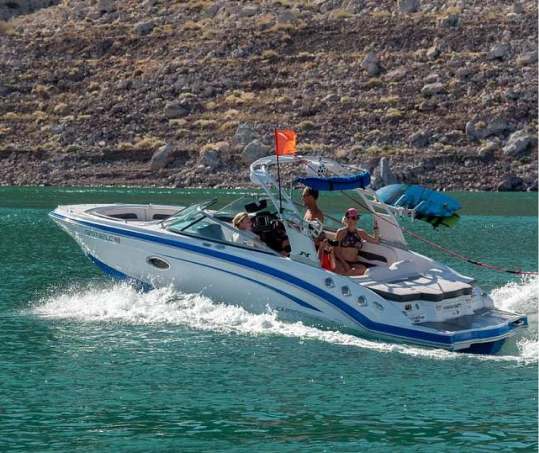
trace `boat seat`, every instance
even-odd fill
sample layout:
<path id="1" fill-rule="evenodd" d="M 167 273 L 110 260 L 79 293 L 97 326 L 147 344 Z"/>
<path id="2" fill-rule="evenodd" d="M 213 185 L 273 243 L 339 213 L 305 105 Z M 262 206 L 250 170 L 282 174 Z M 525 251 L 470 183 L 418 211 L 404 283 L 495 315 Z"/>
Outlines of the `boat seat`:
<path id="1" fill-rule="evenodd" d="M 136 213 L 118 213 L 116 214 L 111 214 L 110 217 L 123 220 L 138 220 L 138 217 Z"/>
<path id="2" fill-rule="evenodd" d="M 220 225 L 214 224 L 208 224 L 197 228 L 197 234 L 203 237 L 216 240 L 222 241 L 226 241 L 224 234 Z"/>
<path id="3" fill-rule="evenodd" d="M 171 215 L 172 214 L 157 213 L 153 215 L 152 220 L 163 220 L 168 219 Z"/>
<path id="4" fill-rule="evenodd" d="M 373 280 L 365 285 L 365 286 L 386 299 L 401 302 L 407 302 L 420 299 L 430 301 L 438 301 L 472 294 L 473 290 L 471 283 L 449 279 L 436 269 L 432 269 L 426 272 L 419 272 L 415 262 L 407 260 L 397 262 L 388 267 L 378 267 L 369 269 L 364 273 Z"/>
<path id="5" fill-rule="evenodd" d="M 373 282 L 365 286 L 386 299 L 401 302 L 408 302 L 421 299 L 428 301 L 441 301 L 445 299 L 449 299 L 472 294 L 473 288 L 468 284 L 464 282 L 449 281 L 441 278 L 437 278 L 430 273 L 425 275 L 419 275 L 398 281 L 390 282 Z"/>
<path id="6" fill-rule="evenodd" d="M 396 281 L 405 278 L 416 276 L 420 274 L 415 263 L 409 260 L 405 260 L 403 261 L 396 262 L 388 266 L 381 266 L 374 268 L 369 268 L 364 274 L 376 281 Z"/>
<path id="7" fill-rule="evenodd" d="M 361 250 L 358 253 L 359 257 L 362 258 L 361 262 L 365 261 L 365 263 L 363 263 L 369 266 L 374 266 L 387 265 L 388 261 L 386 257 L 385 256 L 374 253 Z"/>

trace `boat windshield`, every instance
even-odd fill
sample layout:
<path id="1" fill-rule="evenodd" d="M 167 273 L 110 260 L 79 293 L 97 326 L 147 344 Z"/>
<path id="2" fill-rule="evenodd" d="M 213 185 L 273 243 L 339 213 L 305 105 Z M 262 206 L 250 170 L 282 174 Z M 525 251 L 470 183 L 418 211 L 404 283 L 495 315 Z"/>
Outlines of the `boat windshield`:
<path id="1" fill-rule="evenodd" d="M 173 231 L 183 231 L 187 228 L 201 221 L 205 216 L 203 210 L 217 202 L 216 198 L 213 200 L 192 205 L 184 209 L 177 214 L 164 221 L 162 226 L 166 229 L 169 229 Z"/>
<path id="2" fill-rule="evenodd" d="M 271 253 L 277 253 L 272 250 L 264 243 L 245 232 L 235 229 L 226 218 L 226 212 L 221 211 L 217 212 L 207 211 L 208 207 L 214 204 L 217 200 L 193 205 L 183 210 L 172 218 L 168 219 L 163 222 L 163 227 L 167 230 L 176 233 L 186 234 L 213 241 L 232 244 L 236 247 L 248 248 Z"/>

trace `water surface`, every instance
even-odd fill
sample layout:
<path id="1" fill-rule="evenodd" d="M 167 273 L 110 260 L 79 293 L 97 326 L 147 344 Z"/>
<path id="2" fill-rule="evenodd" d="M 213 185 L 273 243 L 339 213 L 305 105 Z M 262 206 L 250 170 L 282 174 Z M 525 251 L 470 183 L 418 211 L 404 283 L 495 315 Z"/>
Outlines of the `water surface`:
<path id="1" fill-rule="evenodd" d="M 206 298 L 163 289 L 143 294 L 109 280 L 84 257 L 74 242 L 48 219 L 47 212 L 59 204 L 120 201 L 139 202 L 188 203 L 221 195 L 229 202 L 239 191 L 136 189 L 0 188 L 2 279 L 0 330 L 0 451 L 12 452 L 249 452 L 256 451 L 273 452 L 537 452 L 537 278 L 506 273 L 471 264 L 408 236 L 409 244 L 464 273 L 475 276 L 500 307 L 529 314 L 531 326 L 524 336 L 508 343 L 495 357 L 469 355 L 368 340 L 299 323 L 283 323 L 274 312 L 254 316 L 239 308 L 217 304 Z M 435 230 L 422 222 L 405 223 L 405 228 L 467 258 L 504 269 L 537 271 L 537 194 L 463 194 L 453 194 L 463 203 L 462 218 L 454 229 Z M 340 216 L 349 203 L 326 195 L 319 201 L 325 211 Z"/>

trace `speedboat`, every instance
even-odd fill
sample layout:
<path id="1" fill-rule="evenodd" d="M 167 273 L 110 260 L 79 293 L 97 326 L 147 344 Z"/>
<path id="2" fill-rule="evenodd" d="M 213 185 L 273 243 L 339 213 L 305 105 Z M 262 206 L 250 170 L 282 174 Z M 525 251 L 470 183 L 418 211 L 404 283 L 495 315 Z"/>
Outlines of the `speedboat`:
<path id="1" fill-rule="evenodd" d="M 529 325 L 526 316 L 504 311 L 495 307 L 492 299 L 476 284 L 476 280 L 409 248 L 397 218 L 455 219 L 455 209 L 442 193 L 437 196 L 421 196 L 410 205 L 404 193 L 371 189 L 369 172 L 322 157 L 290 155 L 263 157 L 250 166 L 250 180 L 263 189 L 252 195 L 245 195 L 221 208 L 215 199 L 187 206 L 127 204 L 94 204 L 58 206 L 49 216 L 77 242 L 88 258 L 105 272 L 116 279 L 127 280 L 147 290 L 171 285 L 182 292 L 208 295 L 214 302 L 238 305 L 253 313 L 276 311 L 281 319 L 298 320 L 313 325 L 341 329 L 354 335 L 456 351 L 487 354 L 497 353 L 506 339 L 519 333 Z M 322 268 L 317 251 L 317 238 L 322 234 L 334 239 L 336 230 L 329 222 L 306 221 L 293 196 L 299 186 L 307 186 L 319 190 L 343 191 L 364 212 L 376 218 L 380 231 L 381 243 L 365 242 L 359 254 L 367 269 L 363 275 L 347 276 Z M 249 214 L 257 239 L 235 228 L 232 223 L 234 215 L 242 211 Z M 284 237 L 291 244 L 284 252 L 281 244 Z"/>

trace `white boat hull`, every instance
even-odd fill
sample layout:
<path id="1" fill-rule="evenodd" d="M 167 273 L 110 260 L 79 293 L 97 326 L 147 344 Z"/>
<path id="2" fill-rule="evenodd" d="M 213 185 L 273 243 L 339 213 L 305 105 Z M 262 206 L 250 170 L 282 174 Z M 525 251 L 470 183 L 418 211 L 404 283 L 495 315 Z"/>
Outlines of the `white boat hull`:
<path id="1" fill-rule="evenodd" d="M 525 317 L 501 312 L 491 307 L 477 308 L 483 297 L 477 288 L 473 293 L 437 303 L 421 301 L 414 302 L 419 314 L 415 317 L 410 315 L 416 308 L 401 301 L 389 300 L 371 289 L 365 283 L 263 251 L 246 253 L 245 249 L 224 243 L 165 231 L 158 223 L 145 222 L 141 223 L 113 220 L 88 214 L 87 209 L 70 206 L 57 208 L 50 216 L 76 240 L 84 252 L 96 265 L 115 278 L 130 280 L 146 289 L 172 286 L 183 292 L 205 294 L 214 301 L 238 305 L 255 314 L 277 309 L 282 317 L 339 326 L 362 335 L 458 351 L 463 350 L 491 353 L 499 349 L 504 340 L 528 325 Z M 451 328 L 447 318 L 435 318 L 451 310 L 469 310 L 470 316 L 460 318 L 461 325 Z"/>

